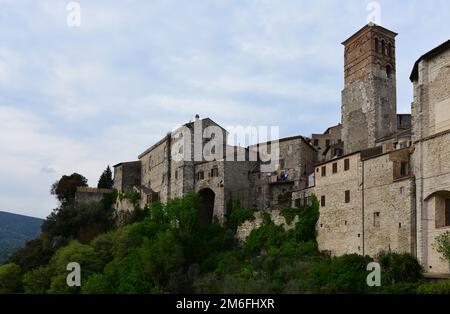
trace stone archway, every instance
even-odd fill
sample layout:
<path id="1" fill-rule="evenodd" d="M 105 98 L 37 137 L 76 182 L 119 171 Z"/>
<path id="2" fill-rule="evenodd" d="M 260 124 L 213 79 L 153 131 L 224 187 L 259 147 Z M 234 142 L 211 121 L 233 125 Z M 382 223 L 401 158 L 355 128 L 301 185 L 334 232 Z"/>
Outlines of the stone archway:
<path id="1" fill-rule="evenodd" d="M 208 225 L 212 223 L 213 219 L 214 211 L 215 198 L 215 194 L 211 189 L 207 188 L 206 188 L 199 191 L 200 200 L 200 204 L 198 216 L 198 220 L 200 227 L 203 227 Z"/>

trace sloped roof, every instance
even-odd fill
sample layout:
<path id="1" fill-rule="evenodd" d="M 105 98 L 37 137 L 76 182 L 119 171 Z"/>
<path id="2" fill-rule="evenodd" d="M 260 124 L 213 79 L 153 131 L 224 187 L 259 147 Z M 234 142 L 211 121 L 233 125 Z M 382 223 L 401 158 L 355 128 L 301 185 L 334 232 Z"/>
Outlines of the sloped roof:
<path id="1" fill-rule="evenodd" d="M 418 73 L 419 65 L 422 60 L 425 60 L 433 57 L 440 54 L 445 51 L 449 49 L 450 49 L 450 40 L 447 40 L 447 41 L 435 48 L 426 53 L 419 58 L 415 63 L 411 74 L 410 77 L 411 82 L 414 82 L 418 80 Z"/>

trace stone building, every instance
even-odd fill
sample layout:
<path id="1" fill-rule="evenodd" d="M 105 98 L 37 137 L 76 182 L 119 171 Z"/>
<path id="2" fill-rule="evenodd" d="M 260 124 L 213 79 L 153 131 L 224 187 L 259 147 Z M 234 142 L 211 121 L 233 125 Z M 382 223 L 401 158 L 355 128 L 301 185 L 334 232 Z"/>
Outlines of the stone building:
<path id="1" fill-rule="evenodd" d="M 434 245 L 437 236 L 450 230 L 450 148 L 446 144 L 450 142 L 450 40 L 424 55 L 416 62 L 411 77 L 414 87 L 414 100 L 412 106 L 412 114 L 396 114 L 395 51 L 395 33 L 379 26 L 369 24 L 345 41 L 345 86 L 342 99 L 342 142 L 344 155 L 329 153 L 332 144 L 327 147 L 310 178 L 308 187 L 293 191 L 292 205 L 297 207 L 308 203 L 313 194 L 318 197 L 320 204 L 320 218 L 317 226 L 319 248 L 334 255 L 356 253 L 374 256 L 381 251 L 408 252 L 416 256 L 429 273 L 450 273 L 449 264 L 437 253 Z"/>
<path id="2" fill-rule="evenodd" d="M 396 77 L 395 38 L 397 34 L 380 26 L 368 24 L 344 42 L 345 50 L 345 87 L 342 93 L 342 139 L 344 143 L 344 150 L 345 154 L 351 153 L 375 146 L 376 140 L 395 133 L 397 124 L 396 99 Z"/>
<path id="3" fill-rule="evenodd" d="M 310 142 L 313 146 L 318 152 L 318 160 L 321 161 L 331 157 L 343 155 L 342 130 L 342 123 L 337 125 L 329 128 L 322 134 L 312 134 Z"/>
<path id="4" fill-rule="evenodd" d="M 272 167 L 264 167 L 264 162 L 259 161 L 253 169 L 250 175 L 251 188 L 250 191 L 252 201 L 251 208 L 264 211 L 278 209 L 284 206 L 287 207 L 290 205 L 292 190 L 307 187 L 308 174 L 312 172 L 314 163 L 317 161 L 318 154 L 316 149 L 302 136 L 296 136 L 294 137 L 284 138 L 280 139 L 276 142 L 279 152 L 276 159 L 272 160 Z M 249 150 L 255 152 L 259 150 L 262 145 L 267 145 L 267 149 L 271 151 L 272 147 L 271 143 L 260 143 L 249 147 Z"/>
<path id="5" fill-rule="evenodd" d="M 120 163 L 114 166 L 113 165 L 114 171 L 114 188 L 121 192 L 125 192 L 141 184 L 141 165 L 140 161 L 134 161 L 128 162 Z"/>
<path id="6" fill-rule="evenodd" d="M 96 203 L 101 202 L 105 194 L 109 194 L 112 193 L 112 189 L 102 189 L 87 187 L 77 187 L 77 190 L 75 196 L 75 203 L 78 204 L 85 204 Z"/>
<path id="7" fill-rule="evenodd" d="M 442 233 L 450 231 L 450 97 L 450 40 L 422 56 L 415 64 L 410 78 L 414 87 L 414 99 L 412 105 L 413 143 L 415 147 L 413 158 L 413 166 L 416 179 L 417 221 L 418 242 L 417 255 L 419 259 L 429 272 L 441 273 L 450 271 L 448 262 L 442 260 L 434 248 L 435 238 Z"/>
<path id="8" fill-rule="evenodd" d="M 230 203 L 236 201 L 257 211 L 272 211 L 279 224 L 283 224 L 279 210 L 288 205 L 298 207 L 310 204 L 312 195 L 317 195 L 320 205 L 320 217 L 317 225 L 319 249 L 334 255 L 354 253 L 376 256 L 380 251 L 409 252 L 417 257 L 429 273 L 450 273 L 449 264 L 441 259 L 434 246 L 436 237 L 450 230 L 450 124 L 450 40 L 424 55 L 416 63 L 410 78 L 415 87 L 411 114 L 398 114 L 396 99 L 396 33 L 377 25 L 368 24 L 345 41 L 345 85 L 342 94 L 341 123 L 329 128 L 322 134 L 314 134 L 309 138 L 298 136 L 252 145 L 246 148 L 228 145 L 228 132 L 210 119 L 196 119 L 172 132 L 141 154 L 138 161 L 116 165 L 114 184 L 119 191 L 134 189 L 139 192 L 141 208 L 156 201 L 166 202 L 190 192 L 197 192 L 201 195 L 200 222 L 209 224 L 215 216 L 223 224 Z M 242 239 L 262 220 L 257 219 L 243 225 L 238 236 Z M 268 162 L 261 153 L 261 147 L 278 154 Z M 234 157 L 245 156 L 242 160 Z"/>

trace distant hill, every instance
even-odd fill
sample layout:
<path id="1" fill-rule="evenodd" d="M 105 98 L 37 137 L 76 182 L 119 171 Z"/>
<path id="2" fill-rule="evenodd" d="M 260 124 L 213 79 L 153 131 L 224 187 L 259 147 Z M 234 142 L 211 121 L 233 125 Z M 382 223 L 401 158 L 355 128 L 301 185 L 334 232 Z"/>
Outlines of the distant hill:
<path id="1" fill-rule="evenodd" d="M 0 264 L 4 262 L 16 249 L 23 247 L 26 242 L 39 236 L 41 227 L 43 220 L 41 219 L 25 216 L 4 212 L 0 211 Z"/>

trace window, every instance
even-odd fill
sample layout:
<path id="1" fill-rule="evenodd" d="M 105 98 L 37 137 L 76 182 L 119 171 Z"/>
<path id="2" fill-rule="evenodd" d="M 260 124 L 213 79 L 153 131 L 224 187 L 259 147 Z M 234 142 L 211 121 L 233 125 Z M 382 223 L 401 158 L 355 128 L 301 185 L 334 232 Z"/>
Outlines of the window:
<path id="1" fill-rule="evenodd" d="M 321 207 L 325 207 L 326 205 L 326 197 L 325 196 L 321 196 Z"/>
<path id="2" fill-rule="evenodd" d="M 306 196 L 304 201 L 306 206 L 312 206 L 312 201 L 310 196 Z"/>
<path id="3" fill-rule="evenodd" d="M 301 199 L 295 199 L 295 206 L 296 208 L 300 208 L 301 206 Z"/>
<path id="4" fill-rule="evenodd" d="M 178 177 L 178 170 L 176 170 L 175 173 L 175 178 L 177 181 Z"/>
<path id="5" fill-rule="evenodd" d="M 390 42 L 388 45 L 388 56 L 392 56 L 392 45 Z"/>
<path id="6" fill-rule="evenodd" d="M 216 167 L 215 167 L 211 169 L 211 177 L 219 177 L 219 169 Z"/>
<path id="7" fill-rule="evenodd" d="M 387 78 L 391 78 L 392 76 L 392 69 L 390 65 L 387 65 L 386 68 L 386 74 Z"/>
<path id="8" fill-rule="evenodd" d="M 350 203 L 350 190 L 346 190 L 348 191 L 345 191 L 345 203 Z"/>
<path id="9" fill-rule="evenodd" d="M 321 176 L 324 177 L 326 176 L 326 166 L 323 166 L 321 169 Z"/>
<path id="10" fill-rule="evenodd" d="M 405 192 L 405 187 L 400 187 L 400 193 L 402 196 Z"/>
<path id="11" fill-rule="evenodd" d="M 314 146 L 317 146 L 315 147 L 319 146 L 319 141 L 320 140 L 316 139 L 314 141 Z"/>
<path id="12" fill-rule="evenodd" d="M 446 227 L 450 227 L 450 199 L 446 199 L 445 204 L 445 225 Z"/>
<path id="13" fill-rule="evenodd" d="M 197 174 L 197 181 L 203 180 L 204 178 L 204 173 L 203 171 L 199 171 Z"/>
<path id="14" fill-rule="evenodd" d="M 408 163 L 406 162 L 401 162 L 400 173 L 401 177 L 407 176 L 408 174 Z"/>
<path id="15" fill-rule="evenodd" d="M 280 168 L 283 169 L 285 169 L 285 159 L 280 159 L 279 164 L 280 164 Z"/>
<path id="16" fill-rule="evenodd" d="M 379 51 L 379 42 L 378 38 L 375 38 L 375 52 L 378 53 Z"/>
<path id="17" fill-rule="evenodd" d="M 349 159 L 345 159 L 344 162 L 344 170 L 346 171 L 350 170 L 350 161 Z"/>
<path id="18" fill-rule="evenodd" d="M 338 164 L 337 163 L 333 163 L 332 167 L 333 171 L 333 175 L 334 174 L 338 173 Z"/>
<path id="19" fill-rule="evenodd" d="M 375 212 L 374 215 L 373 222 L 373 226 L 376 227 L 380 227 L 380 212 Z"/>
<path id="20" fill-rule="evenodd" d="M 328 138 L 326 141 L 326 147 L 329 147 L 330 145 L 330 141 Z"/>
<path id="21" fill-rule="evenodd" d="M 385 55 L 386 53 L 386 44 L 384 40 L 382 40 L 382 54 Z"/>

